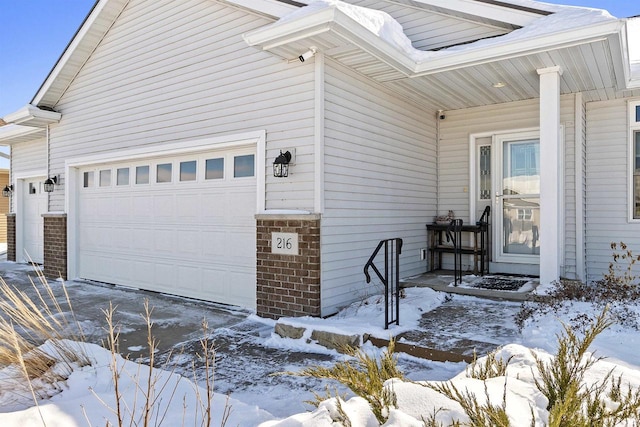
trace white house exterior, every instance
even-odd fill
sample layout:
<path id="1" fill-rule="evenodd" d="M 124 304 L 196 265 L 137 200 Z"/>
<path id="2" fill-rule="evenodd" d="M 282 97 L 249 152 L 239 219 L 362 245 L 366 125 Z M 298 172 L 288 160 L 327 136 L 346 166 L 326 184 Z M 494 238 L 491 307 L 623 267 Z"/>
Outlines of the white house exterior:
<path id="1" fill-rule="evenodd" d="M 492 272 L 534 274 L 547 283 L 563 277 L 596 281 L 609 266 L 611 241 L 640 246 L 640 120 L 640 49 L 630 34 L 640 34 L 638 19 L 616 19 L 604 11 L 548 5 L 531 1 L 423 0 L 408 2 L 381 0 L 318 1 L 262 0 L 99 0 L 29 106 L 3 118 L 7 125 L 0 127 L 0 144 L 11 144 L 12 214 L 8 216 L 9 260 L 43 262 L 46 274 L 118 284 L 248 307 L 269 318 L 285 315 L 327 315 L 373 291 L 365 282 L 362 268 L 380 239 L 402 237 L 401 272 L 406 278 L 431 268 L 420 254 L 427 245 L 425 224 L 450 209 L 466 222 L 475 223 L 486 204 L 492 206 Z M 286 150 L 293 154 L 288 178 L 273 177 L 273 159 Z M 43 192 L 43 181 L 56 177 L 53 193 Z"/>

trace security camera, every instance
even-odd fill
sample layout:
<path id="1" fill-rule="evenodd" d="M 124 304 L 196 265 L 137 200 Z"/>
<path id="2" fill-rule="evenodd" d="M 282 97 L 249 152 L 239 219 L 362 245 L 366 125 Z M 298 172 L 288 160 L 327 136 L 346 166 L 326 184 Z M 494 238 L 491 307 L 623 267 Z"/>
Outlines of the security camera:
<path id="1" fill-rule="evenodd" d="M 312 57 L 313 57 L 317 50 L 315 47 L 311 47 L 310 49 L 298 57 L 298 59 L 301 61 L 299 62 L 304 62 Z"/>
<path id="2" fill-rule="evenodd" d="M 440 120 L 444 120 L 446 117 L 443 110 L 438 110 L 437 113 L 438 117 Z"/>

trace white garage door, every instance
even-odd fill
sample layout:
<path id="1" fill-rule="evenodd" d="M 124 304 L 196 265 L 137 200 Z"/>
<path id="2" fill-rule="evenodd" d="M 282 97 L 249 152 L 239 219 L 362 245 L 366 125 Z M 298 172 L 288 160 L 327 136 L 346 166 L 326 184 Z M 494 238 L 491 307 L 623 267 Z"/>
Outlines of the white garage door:
<path id="1" fill-rule="evenodd" d="M 256 187 L 254 151 L 236 150 L 104 165 L 80 170 L 78 205 L 78 273 L 83 278 L 253 308 L 256 304 L 256 229 L 255 225 Z"/>

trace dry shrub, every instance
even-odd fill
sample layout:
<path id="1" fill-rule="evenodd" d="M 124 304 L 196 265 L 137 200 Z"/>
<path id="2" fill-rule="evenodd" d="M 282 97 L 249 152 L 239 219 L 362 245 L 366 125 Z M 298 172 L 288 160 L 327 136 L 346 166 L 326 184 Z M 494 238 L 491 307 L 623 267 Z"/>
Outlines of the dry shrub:
<path id="1" fill-rule="evenodd" d="M 635 256 L 630 248 L 623 242 L 618 243 L 612 242 L 611 246 L 612 252 L 612 260 L 609 265 L 608 273 L 604 274 L 602 280 L 590 283 L 583 283 L 579 281 L 563 280 L 555 283 L 553 288 L 547 295 L 535 295 L 532 301 L 523 304 L 520 311 L 516 317 L 516 324 L 522 329 L 527 319 L 540 315 L 551 313 L 557 314 L 575 302 L 587 302 L 593 304 L 601 311 L 607 306 L 610 318 L 617 324 L 636 329 L 640 329 L 640 320 L 637 313 L 633 309 L 640 300 L 640 288 L 639 277 L 633 272 L 637 269 L 636 265 L 640 260 L 640 256 Z M 585 330 L 596 319 L 579 312 L 574 312 L 570 321 L 572 326 Z"/>
<path id="2" fill-rule="evenodd" d="M 23 291 L 8 284 L 0 277 L 0 365 L 4 367 L 1 378 L 0 397 L 14 396 L 14 403 L 21 404 L 32 398 L 36 404 L 39 399 L 48 397 L 60 391 L 59 382 L 66 380 L 76 367 L 90 365 L 90 360 L 79 340 L 83 342 L 82 330 L 76 321 L 66 287 L 62 284 L 63 297 L 61 303 L 40 269 L 36 269 L 38 282 L 31 279 L 31 284 L 35 294 L 34 299 Z"/>

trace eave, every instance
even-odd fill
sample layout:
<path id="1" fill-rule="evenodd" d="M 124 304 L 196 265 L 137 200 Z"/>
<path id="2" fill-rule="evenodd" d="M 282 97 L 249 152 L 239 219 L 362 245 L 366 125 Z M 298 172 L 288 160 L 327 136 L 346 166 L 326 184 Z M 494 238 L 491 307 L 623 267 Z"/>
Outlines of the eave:
<path id="1" fill-rule="evenodd" d="M 62 116 L 60 113 L 53 111 L 43 110 L 33 105 L 29 104 L 17 111 L 9 114 L 4 117 L 4 121 L 10 124 L 19 125 L 37 128 L 46 128 L 47 125 L 59 122 Z"/>
<path id="2" fill-rule="evenodd" d="M 367 29 L 336 7 L 322 9 L 316 12 L 255 30 L 244 35 L 245 41 L 250 45 L 296 63 L 296 57 L 314 45 L 326 58 L 331 58 L 357 71 L 430 108 L 455 109 L 535 98 L 539 96 L 536 69 L 559 65 L 564 71 L 561 88 L 563 94 L 584 92 L 586 101 L 609 99 L 628 84 L 628 72 L 625 66 L 625 52 L 624 21 L 611 18 L 592 24 L 551 33 L 544 33 L 526 37 L 509 35 L 480 41 L 452 49 L 427 52 L 419 55 L 393 45 Z M 508 87 L 497 92 L 491 85 L 498 82 L 506 82 Z"/>
<path id="3" fill-rule="evenodd" d="M 45 137 L 46 133 L 46 129 L 27 126 L 25 126 L 10 124 L 0 127 L 0 145 L 10 145 L 23 142 L 27 142 L 39 139 Z"/>

